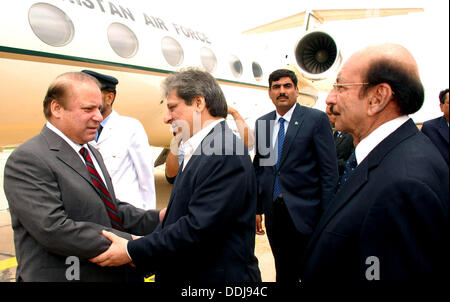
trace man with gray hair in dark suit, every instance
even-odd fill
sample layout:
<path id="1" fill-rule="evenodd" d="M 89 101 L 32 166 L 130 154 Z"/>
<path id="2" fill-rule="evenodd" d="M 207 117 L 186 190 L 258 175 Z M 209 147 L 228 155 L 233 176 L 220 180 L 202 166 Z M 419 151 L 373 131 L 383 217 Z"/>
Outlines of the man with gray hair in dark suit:
<path id="1" fill-rule="evenodd" d="M 256 181 L 250 157 L 244 142 L 235 136 L 224 119 L 228 113 L 225 97 L 218 83 L 212 75 L 196 69 L 190 69 L 170 75 L 163 83 L 164 93 L 167 102 L 167 113 L 163 122 L 182 128 L 184 157 L 177 174 L 164 220 L 153 233 L 133 241 L 124 239 L 107 232 L 103 232 L 113 243 L 108 251 L 90 260 L 101 266 L 115 266 L 131 262 L 143 273 L 156 273 L 156 281 L 165 284 L 196 282 L 260 282 L 261 278 L 257 260 L 254 254 L 255 238 Z"/>

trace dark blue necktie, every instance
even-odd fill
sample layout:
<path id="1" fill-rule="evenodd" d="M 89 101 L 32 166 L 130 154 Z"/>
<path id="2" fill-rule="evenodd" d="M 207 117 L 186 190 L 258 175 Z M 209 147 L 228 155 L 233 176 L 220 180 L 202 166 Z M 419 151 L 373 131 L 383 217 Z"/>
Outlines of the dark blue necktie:
<path id="1" fill-rule="evenodd" d="M 351 174 L 356 168 L 357 167 L 357 163 L 355 153 L 355 151 L 353 151 L 347 161 L 345 167 L 345 169 L 338 182 L 338 186 L 339 188 L 347 181 Z"/>
<path id="2" fill-rule="evenodd" d="M 276 172 L 275 177 L 274 187 L 273 194 L 273 200 L 274 200 L 279 196 L 281 192 L 278 177 L 278 171 L 282 154 L 283 147 L 285 135 L 285 130 L 284 123 L 285 119 L 281 117 L 280 116 L 279 122 L 280 124 L 277 139 L 278 146 L 277 161 L 275 167 Z"/>
<path id="3" fill-rule="evenodd" d="M 336 130 L 334 133 L 334 141 L 336 142 L 338 140 L 340 133 L 340 132 Z"/>
<path id="4" fill-rule="evenodd" d="M 96 135 L 95 141 L 97 142 L 101 133 L 103 129 L 103 127 L 104 126 L 100 125 Z"/>

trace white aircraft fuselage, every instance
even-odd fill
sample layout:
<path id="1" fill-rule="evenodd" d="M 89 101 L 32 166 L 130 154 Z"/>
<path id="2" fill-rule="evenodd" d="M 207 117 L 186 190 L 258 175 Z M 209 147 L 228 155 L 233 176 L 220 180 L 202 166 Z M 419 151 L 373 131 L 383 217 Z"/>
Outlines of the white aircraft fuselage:
<path id="1" fill-rule="evenodd" d="M 237 53 L 229 52 L 218 46 L 206 33 L 156 15 L 144 7 L 137 7 L 128 1 L 78 0 L 48 0 L 44 3 L 33 0 L 11 1 L 5 9 L 0 11 L 0 81 L 2 88 L 0 92 L 0 146 L 15 146 L 38 134 L 45 123 L 42 104 L 48 86 L 60 73 L 90 69 L 116 77 L 119 81 L 116 100 L 113 108 L 123 115 L 135 117 L 144 125 L 151 145 L 168 147 L 172 136 L 170 126 L 163 123 L 166 105 L 161 96 L 160 83 L 170 73 L 185 67 L 197 66 L 209 71 L 216 77 L 225 93 L 229 105 L 236 107 L 252 127 L 256 118 L 271 109 L 271 102 L 267 95 L 267 76 L 270 70 L 264 70 L 262 63 L 250 60 Z"/>

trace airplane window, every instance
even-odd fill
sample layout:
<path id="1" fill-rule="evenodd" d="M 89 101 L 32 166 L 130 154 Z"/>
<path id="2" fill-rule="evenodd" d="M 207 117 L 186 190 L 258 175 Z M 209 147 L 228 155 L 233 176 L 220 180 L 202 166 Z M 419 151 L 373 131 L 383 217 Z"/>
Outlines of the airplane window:
<path id="1" fill-rule="evenodd" d="M 74 27 L 70 18 L 60 9 L 52 5 L 45 3 L 37 3 L 32 5 L 28 14 L 29 23 L 34 33 L 40 40 L 49 45 L 57 47 L 66 45 L 72 41 L 74 34 Z"/>
<path id="2" fill-rule="evenodd" d="M 233 74 L 236 78 L 238 78 L 242 75 L 243 71 L 243 67 L 241 61 L 236 56 L 232 56 L 230 63 L 230 67 Z"/>
<path id="3" fill-rule="evenodd" d="M 162 49 L 163 54 L 167 62 L 168 63 L 172 66 L 178 66 L 183 63 L 184 57 L 184 53 L 183 49 L 179 43 L 174 39 L 170 37 L 167 36 L 163 38 L 161 43 Z"/>
<path id="4" fill-rule="evenodd" d="M 205 69 L 207 72 L 212 73 L 215 71 L 217 64 L 217 59 L 213 51 L 206 47 L 202 47 L 200 51 L 200 56 L 202 65 Z"/>
<path id="5" fill-rule="evenodd" d="M 137 38 L 130 28 L 120 23 L 112 23 L 108 28 L 107 35 L 108 33 L 108 38 L 110 45 L 115 52 L 120 56 L 124 58 L 131 58 L 137 53 L 138 49 L 138 42 Z"/>
<path id="6" fill-rule="evenodd" d="M 257 81 L 261 81 L 263 74 L 263 72 L 261 66 L 257 62 L 253 62 L 252 64 L 252 68 L 254 77 Z"/>

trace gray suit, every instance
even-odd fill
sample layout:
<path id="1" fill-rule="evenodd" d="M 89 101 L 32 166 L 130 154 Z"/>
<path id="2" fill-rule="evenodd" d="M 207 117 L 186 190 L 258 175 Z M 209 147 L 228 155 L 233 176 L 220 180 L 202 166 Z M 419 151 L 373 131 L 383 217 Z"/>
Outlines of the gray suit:
<path id="1" fill-rule="evenodd" d="M 4 188 L 10 207 L 18 267 L 16 277 L 20 281 L 67 281 L 66 271 L 72 263 L 66 264 L 67 256 L 77 256 L 80 262 L 80 281 L 126 281 L 128 266 L 113 268 L 103 268 L 87 261 L 106 250 L 110 244 L 109 240 L 102 235 L 101 231 L 105 229 L 130 240 L 130 235 L 112 229 L 103 201 L 93 185 L 85 164 L 74 150 L 59 136 L 45 126 L 40 134 L 21 145 L 10 156 L 5 167 Z M 143 211 L 116 199 L 110 177 L 99 153 L 94 148 L 90 148 L 99 164 L 112 197 L 127 232 L 138 235 L 144 235 L 153 231 L 159 220 L 157 211 Z"/>

